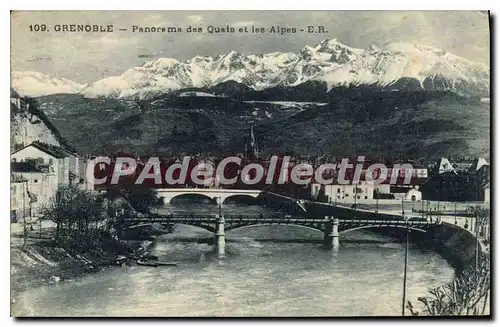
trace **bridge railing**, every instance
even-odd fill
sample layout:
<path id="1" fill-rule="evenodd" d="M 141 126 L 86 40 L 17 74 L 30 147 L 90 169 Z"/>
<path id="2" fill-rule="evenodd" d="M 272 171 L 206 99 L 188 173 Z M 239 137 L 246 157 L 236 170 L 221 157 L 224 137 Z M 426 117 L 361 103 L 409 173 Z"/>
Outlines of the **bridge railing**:
<path id="1" fill-rule="evenodd" d="M 228 222 L 250 222 L 267 224 L 265 223 L 305 223 L 303 224 L 324 222 L 329 218 L 325 217 L 310 217 L 300 216 L 278 215 L 224 215 L 225 221 Z M 120 220 L 124 223 L 145 222 L 156 223 L 154 222 L 163 223 L 202 222 L 216 222 L 218 218 L 218 214 L 206 214 L 198 215 L 191 214 L 187 215 L 171 215 L 144 217 L 125 217 Z M 407 220 L 401 219 L 397 220 L 393 219 L 339 219 L 339 223 L 362 224 L 373 224 L 398 225 L 398 226 L 407 224 L 415 226 L 436 225 L 441 223 L 440 221 L 414 220 L 413 219 Z"/>

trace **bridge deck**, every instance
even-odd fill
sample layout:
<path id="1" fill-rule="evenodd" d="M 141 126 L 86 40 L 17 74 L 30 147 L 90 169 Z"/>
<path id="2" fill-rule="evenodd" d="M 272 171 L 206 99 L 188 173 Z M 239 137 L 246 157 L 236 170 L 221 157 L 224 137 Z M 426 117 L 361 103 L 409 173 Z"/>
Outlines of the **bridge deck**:
<path id="1" fill-rule="evenodd" d="M 229 215 L 224 217 L 225 223 L 235 223 L 248 222 L 264 224 L 275 224 L 279 223 L 290 224 L 300 224 L 323 223 L 328 221 L 324 218 L 296 217 L 276 216 L 277 217 L 261 216 Z M 210 216 L 204 215 L 183 215 L 181 216 L 162 216 L 140 217 L 133 217 L 123 218 L 120 222 L 127 223 L 188 223 L 217 223 L 218 220 L 217 215 Z M 388 219 L 384 220 L 380 219 L 338 219 L 339 224 L 355 224 L 378 225 L 399 225 L 424 226 L 441 224 L 436 221 L 431 222 L 426 220 L 418 220 Z"/>

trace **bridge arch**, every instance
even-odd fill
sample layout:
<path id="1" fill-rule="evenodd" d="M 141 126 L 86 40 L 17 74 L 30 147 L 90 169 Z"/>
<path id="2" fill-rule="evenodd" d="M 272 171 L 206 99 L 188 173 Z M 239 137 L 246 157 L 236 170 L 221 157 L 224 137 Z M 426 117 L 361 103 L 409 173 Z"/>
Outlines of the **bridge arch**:
<path id="1" fill-rule="evenodd" d="M 258 197 L 257 195 L 243 194 L 233 194 L 235 195 L 230 195 L 225 198 L 224 197 L 223 203 L 227 203 L 233 201 L 235 201 L 239 203 L 248 204 L 257 204 L 258 202 Z"/>
<path id="2" fill-rule="evenodd" d="M 321 232 L 325 231 L 320 227 L 316 227 L 307 225 L 298 224 L 286 223 L 281 223 L 275 222 L 277 223 L 270 223 L 272 224 L 266 223 L 256 223 L 241 225 L 237 225 L 233 227 L 231 226 L 230 226 L 224 230 L 229 231 L 231 231 L 238 230 L 251 227 L 260 226 L 281 225 L 287 226 L 291 226 L 303 228 L 310 230 Z"/>
<path id="3" fill-rule="evenodd" d="M 215 234 L 216 230 L 216 226 L 210 224 L 202 223 L 196 224 L 198 223 L 177 223 L 180 225 L 184 225 L 193 227 L 197 227 L 203 229 L 207 231 Z"/>
<path id="4" fill-rule="evenodd" d="M 180 193 L 182 194 L 177 194 L 173 196 L 169 199 L 168 203 L 174 203 L 182 199 L 192 199 L 205 200 L 209 200 L 211 204 L 215 204 L 217 203 L 215 199 L 209 196 L 202 193 Z"/>
<path id="5" fill-rule="evenodd" d="M 357 230 L 374 228 L 374 229 L 386 227 L 404 229 L 408 229 L 424 233 L 428 232 L 426 230 L 414 227 L 410 227 L 403 225 L 392 225 L 386 224 L 388 225 L 371 225 L 359 226 L 339 231 L 339 234 L 343 234 Z"/>

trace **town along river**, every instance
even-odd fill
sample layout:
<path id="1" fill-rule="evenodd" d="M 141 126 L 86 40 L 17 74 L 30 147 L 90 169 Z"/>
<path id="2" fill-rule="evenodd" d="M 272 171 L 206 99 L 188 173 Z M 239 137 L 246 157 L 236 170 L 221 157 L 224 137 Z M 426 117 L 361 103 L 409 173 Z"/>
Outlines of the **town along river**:
<path id="1" fill-rule="evenodd" d="M 179 261 L 178 267 L 148 267 L 138 266 L 110 269 L 69 281 L 26 291 L 17 298 L 13 308 L 13 315 L 58 316 L 326 316 L 401 315 L 404 257 L 404 244 L 393 242 L 390 238 L 368 231 L 355 231 L 341 236 L 341 247 L 338 253 L 323 249 L 321 244 L 304 240 L 321 241 L 323 237 L 321 232 L 293 226 L 255 226 L 227 232 L 226 259 L 219 259 L 213 254 L 211 245 L 194 241 L 179 241 L 178 237 L 204 238 L 212 234 L 198 228 L 180 225 L 173 234 L 160 237 L 152 246 L 151 253 L 159 256 L 163 261 Z M 417 298 L 427 294 L 428 287 L 436 287 L 452 280 L 454 272 L 448 263 L 436 253 L 411 246 L 409 252 L 407 299 L 418 307 Z M 222 205 L 223 213 L 235 212 L 241 213 L 270 212 L 264 206 Z M 212 204 L 197 204 L 195 211 L 218 213 L 218 207 Z M 180 204 L 167 207 L 173 211 L 193 211 L 193 205 Z"/>

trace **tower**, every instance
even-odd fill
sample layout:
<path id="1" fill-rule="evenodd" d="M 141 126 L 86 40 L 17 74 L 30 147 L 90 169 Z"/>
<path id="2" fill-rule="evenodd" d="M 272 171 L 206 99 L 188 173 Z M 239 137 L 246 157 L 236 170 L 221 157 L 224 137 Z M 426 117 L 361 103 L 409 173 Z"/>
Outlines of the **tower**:
<path id="1" fill-rule="evenodd" d="M 258 146 L 256 141 L 255 138 L 253 126 L 253 122 L 250 127 L 249 137 L 248 138 L 245 144 L 245 155 L 247 159 L 249 159 L 253 160 L 258 158 Z"/>

